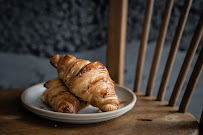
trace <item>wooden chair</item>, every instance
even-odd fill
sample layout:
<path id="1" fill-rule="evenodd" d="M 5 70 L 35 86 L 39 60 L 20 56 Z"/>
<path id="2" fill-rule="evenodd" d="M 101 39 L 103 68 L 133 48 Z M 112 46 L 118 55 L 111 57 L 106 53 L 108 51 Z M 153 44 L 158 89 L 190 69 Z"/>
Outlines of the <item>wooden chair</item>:
<path id="1" fill-rule="evenodd" d="M 140 46 L 134 86 L 134 90 L 138 98 L 135 108 L 130 113 L 126 119 L 135 119 L 124 127 L 129 129 L 129 134 L 192 134 L 198 134 L 199 130 L 197 121 L 191 114 L 186 111 L 202 70 L 203 64 L 203 47 L 202 47 L 186 89 L 180 105 L 180 107 L 175 107 L 178 98 L 194 55 L 203 33 L 203 13 L 202 13 L 195 31 L 187 53 L 182 66 L 181 70 L 179 74 L 170 99 L 169 102 L 164 101 L 164 97 L 173 65 L 178 48 L 192 2 L 192 0 L 185 0 L 176 30 L 162 78 L 157 97 L 153 97 L 152 94 L 153 89 L 161 55 L 170 18 L 174 0 L 167 0 L 164 11 L 160 30 L 155 50 L 147 86 L 146 93 L 141 93 L 140 90 L 141 81 L 146 50 L 153 7 L 154 0 L 147 0 L 145 15 Z M 123 84 L 125 44 L 127 15 L 127 0 L 121 0 L 117 1 L 111 0 L 110 5 L 109 30 L 108 37 L 107 62 L 107 66 L 111 76 L 116 82 L 121 85 Z M 201 129 L 202 131 L 202 124 L 200 124 Z M 123 130 L 122 126 L 120 130 Z"/>
<path id="2" fill-rule="evenodd" d="M 164 96 L 171 71 L 185 24 L 188 15 L 192 0 L 185 0 L 185 1 L 181 15 L 174 37 L 166 65 L 157 97 L 153 97 L 152 94 L 154 84 L 162 50 L 173 4 L 173 0 L 167 0 L 159 35 L 156 47 L 148 83 L 146 93 L 141 93 L 140 90 L 141 79 L 142 75 L 146 49 L 154 0 L 147 0 L 147 5 L 146 9 L 141 42 L 137 67 L 134 92 L 135 91 L 138 99 L 133 109 L 120 117 L 104 122 L 99 123 L 82 125 L 62 123 L 48 120 L 37 116 L 24 108 L 20 100 L 20 96 L 24 89 L 14 90 L 5 90 L 0 92 L 0 134 L 20 134 L 18 135 L 27 134 L 67 134 L 76 135 L 80 134 L 87 135 L 92 134 L 109 135 L 113 134 L 120 135 L 154 135 L 161 134 L 161 135 L 190 134 L 194 135 L 199 133 L 203 134 L 203 116 L 201 117 L 200 124 L 200 130 L 197 120 L 190 113 L 186 112 L 189 103 L 196 84 L 203 66 L 203 50 L 202 48 L 189 81 L 181 103 L 179 107 L 174 107 L 176 103 L 188 70 L 203 32 L 203 14 L 202 14 L 191 42 L 173 91 L 170 101 L 164 101 Z M 107 64 L 110 74 L 115 81 L 121 85 L 123 84 L 123 79 L 124 59 L 127 11 L 127 0 L 110 0 L 110 9 L 109 30 L 107 58 Z"/>

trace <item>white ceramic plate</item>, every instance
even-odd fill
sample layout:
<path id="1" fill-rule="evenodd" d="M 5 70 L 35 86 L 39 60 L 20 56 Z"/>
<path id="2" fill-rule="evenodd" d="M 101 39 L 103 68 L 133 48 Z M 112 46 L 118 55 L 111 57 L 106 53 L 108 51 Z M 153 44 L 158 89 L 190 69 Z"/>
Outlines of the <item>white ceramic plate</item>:
<path id="1" fill-rule="evenodd" d="M 92 106 L 91 105 L 79 111 L 78 114 L 72 114 L 55 112 L 48 106 L 41 101 L 40 99 L 45 89 L 43 86 L 44 83 L 40 83 L 29 88 L 24 91 L 21 96 L 22 103 L 24 104 L 25 108 L 38 115 L 45 118 L 57 121 L 64 122 L 79 124 L 84 124 L 100 122 L 109 120 L 118 117 L 122 115 L 131 109 L 132 109 L 136 101 L 136 97 L 134 93 L 131 90 L 121 86 L 117 85 L 116 84 L 115 90 L 117 95 L 119 99 L 119 101 L 125 101 L 125 103 L 120 105 L 118 110 L 107 112 L 103 112 L 99 111 L 99 113 L 97 108 Z"/>

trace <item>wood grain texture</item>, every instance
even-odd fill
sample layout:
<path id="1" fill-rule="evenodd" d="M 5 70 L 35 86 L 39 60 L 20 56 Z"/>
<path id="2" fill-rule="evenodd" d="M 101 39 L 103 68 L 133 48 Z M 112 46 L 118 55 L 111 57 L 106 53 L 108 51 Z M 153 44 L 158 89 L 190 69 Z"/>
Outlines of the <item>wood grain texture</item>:
<path id="1" fill-rule="evenodd" d="M 192 96 L 195 89 L 195 87 L 199 79 L 203 66 L 203 46 L 197 60 L 192 73 L 188 83 L 183 97 L 179 108 L 179 112 L 184 112 L 182 113 L 186 112 L 187 109 Z"/>
<path id="2" fill-rule="evenodd" d="M 148 97 L 144 96 L 144 93 L 136 93 L 138 99 L 134 108 L 125 114 L 115 119 L 100 123 L 83 125 L 63 123 L 53 121 L 42 118 L 30 112 L 24 108 L 20 100 L 20 96 L 23 90 L 7 90 L 3 91 L 0 91 L 1 98 L 0 99 L 0 127 L 1 135 L 8 135 L 12 134 L 19 135 L 27 134 L 32 135 L 53 135 L 57 134 L 76 135 L 88 135 L 93 134 L 104 135 L 113 135 L 117 134 L 122 135 L 132 135 L 136 134 L 141 135 L 143 134 L 148 135 L 185 135 L 198 135 L 199 130 L 198 123 L 194 117 L 189 113 L 181 113 L 177 112 L 178 108 L 172 107 L 167 106 L 168 102 L 164 102 L 156 101 L 156 97 Z"/>
<path id="3" fill-rule="evenodd" d="M 150 27 L 151 20 L 153 8 L 154 2 L 154 0 L 148 0 L 146 6 L 145 17 L 143 26 L 141 41 L 140 46 L 138 59 L 136 71 L 136 75 L 134 85 L 134 91 L 136 92 L 140 91 L 140 87 L 142 78 L 142 75 L 144 63 L 146 50 L 147 46 L 148 38 Z"/>
<path id="4" fill-rule="evenodd" d="M 165 10 L 164 10 L 162 22 L 158 38 L 156 46 L 154 55 L 151 68 L 149 77 L 146 91 L 146 96 L 151 96 L 152 94 L 153 89 L 155 80 L 156 78 L 156 76 L 159 64 L 162 51 L 165 40 L 166 35 L 168 27 L 169 19 L 170 21 L 171 12 L 173 4 L 172 0 L 168 0 L 165 5 Z"/>
<path id="5" fill-rule="evenodd" d="M 164 100 L 164 97 L 168 83 L 168 82 L 173 65 L 174 61 L 175 61 L 175 57 L 179 46 L 182 35 L 185 25 L 190 9 L 192 2 L 192 0 L 186 0 L 184 6 L 182 8 L 181 16 L 180 16 L 177 28 L 176 27 L 176 31 L 174 35 L 171 47 L 167 61 L 162 78 L 158 93 L 157 100 L 160 101 Z"/>
<path id="6" fill-rule="evenodd" d="M 169 105 L 171 106 L 175 106 L 179 96 L 181 90 L 183 86 L 184 82 L 185 79 L 190 66 L 192 61 L 197 48 L 199 43 L 202 36 L 203 30 L 203 14 L 202 12 L 200 19 L 196 28 L 192 39 L 186 55 L 180 71 L 176 82 L 174 87 L 173 90 L 172 94 L 169 101 Z"/>
<path id="7" fill-rule="evenodd" d="M 108 31 L 108 38 L 107 57 L 107 67 L 110 74 L 110 75 L 115 82 L 121 85 L 123 84 L 124 68 L 124 59 L 125 51 L 126 33 L 127 13 L 127 9 L 128 1 L 126 0 L 110 0 L 109 18 Z"/>

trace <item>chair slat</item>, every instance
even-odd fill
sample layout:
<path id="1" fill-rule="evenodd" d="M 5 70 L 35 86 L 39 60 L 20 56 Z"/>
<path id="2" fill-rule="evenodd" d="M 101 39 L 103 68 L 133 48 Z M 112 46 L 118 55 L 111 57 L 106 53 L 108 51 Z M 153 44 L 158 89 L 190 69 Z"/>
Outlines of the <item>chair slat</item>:
<path id="1" fill-rule="evenodd" d="M 178 98 L 184 82 L 186 76 L 188 71 L 194 55 L 199 43 L 202 36 L 203 30 L 203 13 L 202 13 L 199 21 L 195 31 L 189 47 L 183 63 L 181 69 L 181 70 L 178 76 L 177 80 L 173 89 L 173 91 L 169 101 L 169 106 L 175 106 L 176 103 Z"/>
<path id="2" fill-rule="evenodd" d="M 192 0 L 186 0 L 182 9 L 181 15 L 179 19 L 178 26 L 177 26 L 175 34 L 173 40 L 172 44 L 167 61 L 162 78 L 161 84 L 160 85 L 158 94 L 157 99 L 159 101 L 163 101 L 164 99 L 165 92 L 168 84 L 168 82 L 173 65 L 175 58 L 180 42 L 185 25 L 189 12 L 192 2 Z"/>
<path id="3" fill-rule="evenodd" d="M 182 113 L 186 112 L 187 109 L 193 93 L 196 85 L 199 79 L 203 66 L 203 46 L 199 55 L 194 68 L 189 81 L 187 86 L 183 97 L 179 108 L 179 112 L 184 112 Z"/>
<path id="4" fill-rule="evenodd" d="M 124 64 L 125 45 L 126 37 L 126 33 L 127 13 L 127 9 L 128 1 L 126 0 L 120 0 L 114 1 L 116 0 L 110 0 L 110 8 L 108 30 L 108 40 L 107 59 L 107 65 L 110 75 L 115 82 L 121 85 L 123 84 Z"/>
<path id="5" fill-rule="evenodd" d="M 151 20 L 153 8 L 154 2 L 154 0 L 148 0 L 147 3 L 146 7 L 144 23 L 143 28 L 141 41 L 140 46 L 138 60 L 137 64 L 136 75 L 134 85 L 134 91 L 136 92 L 140 91 L 140 87 L 142 78 L 143 67 L 144 63 L 146 50 L 147 46 L 148 38 L 150 27 Z"/>
<path id="6" fill-rule="evenodd" d="M 165 38 L 167 31 L 169 20 L 170 20 L 171 12 L 173 4 L 173 0 L 168 0 L 165 5 L 165 10 L 164 10 L 162 22 L 158 38 L 155 51 L 153 59 L 152 66 L 150 72 L 147 88 L 146 92 L 146 96 L 151 96 L 152 94 L 152 92 L 154 85 L 155 80 L 158 67 L 160 59 L 161 54 L 163 47 L 165 39 Z"/>

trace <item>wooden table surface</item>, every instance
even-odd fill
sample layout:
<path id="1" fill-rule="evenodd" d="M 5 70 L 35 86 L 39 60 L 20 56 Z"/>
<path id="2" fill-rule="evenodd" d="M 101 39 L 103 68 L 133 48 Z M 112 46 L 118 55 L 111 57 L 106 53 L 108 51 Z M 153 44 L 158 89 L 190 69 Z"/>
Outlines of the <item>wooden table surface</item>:
<path id="1" fill-rule="evenodd" d="M 104 122 L 93 124 L 89 124 L 83 125 L 63 123 L 53 121 L 42 118 L 25 109 L 22 104 L 20 98 L 21 94 L 25 89 L 17 89 L 13 90 L 0 90 L 0 135 L 12 135 L 10 134 L 18 135 L 22 135 L 27 134 L 31 135 L 52 134 L 80 135 L 103 134 L 107 135 L 112 134 L 122 135 L 126 134 L 127 135 L 136 134 L 140 135 L 145 134 L 162 134 L 166 135 L 183 134 L 198 134 L 198 124 L 195 118 L 189 113 L 184 113 L 186 114 L 176 112 L 178 108 L 167 107 L 167 102 L 163 102 L 155 101 L 153 97 L 146 97 L 141 94 L 140 93 L 136 94 L 138 99 L 134 108 L 125 114 L 120 117 Z"/>

